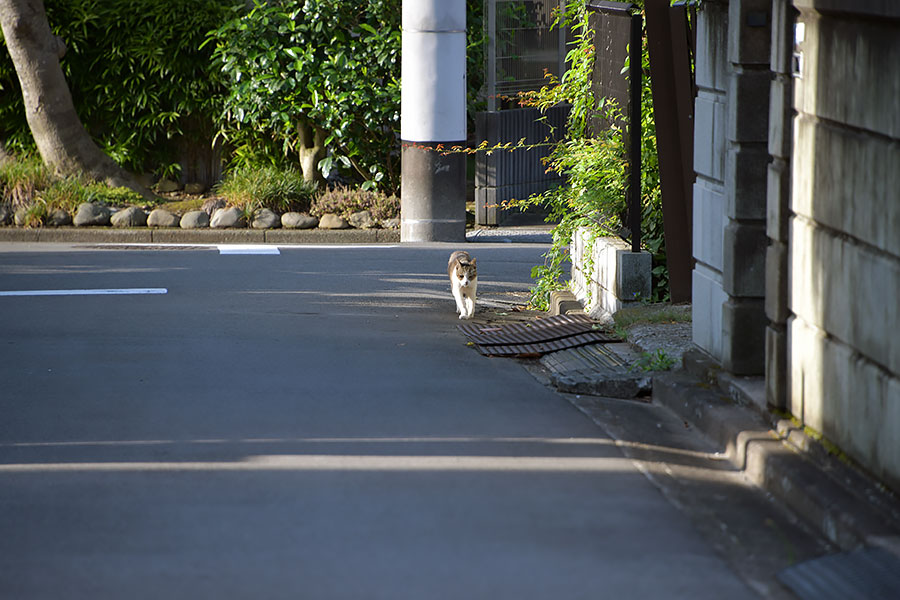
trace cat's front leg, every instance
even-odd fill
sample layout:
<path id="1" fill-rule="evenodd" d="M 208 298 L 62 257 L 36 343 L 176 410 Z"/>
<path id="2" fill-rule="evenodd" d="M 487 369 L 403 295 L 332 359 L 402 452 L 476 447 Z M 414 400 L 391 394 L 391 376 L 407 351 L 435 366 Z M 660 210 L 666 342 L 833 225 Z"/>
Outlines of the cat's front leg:
<path id="1" fill-rule="evenodd" d="M 466 319 L 470 318 L 474 315 L 475 307 L 475 302 L 474 298 L 470 297 L 465 297 L 465 309 Z"/>

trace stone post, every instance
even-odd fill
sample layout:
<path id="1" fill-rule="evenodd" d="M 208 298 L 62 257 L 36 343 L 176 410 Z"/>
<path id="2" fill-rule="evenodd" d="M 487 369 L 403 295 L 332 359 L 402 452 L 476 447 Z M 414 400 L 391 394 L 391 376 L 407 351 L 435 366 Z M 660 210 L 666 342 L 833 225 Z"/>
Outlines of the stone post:
<path id="1" fill-rule="evenodd" d="M 723 289 L 728 297 L 722 308 L 722 365 L 729 372 L 742 375 L 763 374 L 765 362 L 765 334 L 768 323 L 765 312 L 765 272 L 767 241 L 766 228 L 767 177 L 769 160 L 768 139 L 772 5 L 771 0 L 732 0 L 729 4 L 729 25 L 728 58 L 730 65 L 726 119 L 725 198 L 725 229 L 723 241 Z"/>
<path id="2" fill-rule="evenodd" d="M 769 241 L 766 258 L 766 312 L 769 322 L 766 332 L 766 398 L 768 405 L 785 409 L 788 384 L 787 375 L 788 266 L 789 219 L 793 107 L 792 103 L 793 89 L 794 11 L 790 0 L 773 0 L 771 69 L 773 76 L 770 93 L 769 128 L 769 152 L 771 159 L 768 168 L 767 193 L 767 234 Z"/>
<path id="3" fill-rule="evenodd" d="M 404 0 L 402 10 L 401 173 L 401 242 L 455 241 L 465 241 L 466 157 L 464 153 L 442 153 L 453 146 L 465 146 L 466 136 L 466 0 Z"/>

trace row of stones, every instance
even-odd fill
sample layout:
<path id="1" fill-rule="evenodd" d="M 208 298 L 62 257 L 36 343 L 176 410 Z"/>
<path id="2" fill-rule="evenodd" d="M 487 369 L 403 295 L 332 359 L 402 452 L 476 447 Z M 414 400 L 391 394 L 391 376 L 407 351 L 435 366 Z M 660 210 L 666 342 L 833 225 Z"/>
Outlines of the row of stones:
<path id="1" fill-rule="evenodd" d="M 63 210 L 57 210 L 47 218 L 46 226 L 73 226 L 77 227 L 110 226 L 122 228 L 151 227 L 192 229 L 211 228 L 236 228 L 273 229 L 282 227 L 288 229 L 346 229 L 350 228 L 367 229 L 382 227 L 392 229 L 399 228 L 399 219 L 395 218 L 379 223 L 374 219 L 369 211 L 361 211 L 350 215 L 347 219 L 334 214 L 325 214 L 320 219 L 304 213 L 289 212 L 280 216 L 266 207 L 255 212 L 249 223 L 241 210 L 235 207 L 216 208 L 211 215 L 203 210 L 192 210 L 180 216 L 164 209 L 155 209 L 148 214 L 143 209 L 134 206 L 118 210 L 96 203 L 83 203 L 78 208 L 74 218 Z M 26 212 L 22 208 L 13 215 L 0 206 L 0 226 L 13 222 L 20 227 L 26 223 Z"/>

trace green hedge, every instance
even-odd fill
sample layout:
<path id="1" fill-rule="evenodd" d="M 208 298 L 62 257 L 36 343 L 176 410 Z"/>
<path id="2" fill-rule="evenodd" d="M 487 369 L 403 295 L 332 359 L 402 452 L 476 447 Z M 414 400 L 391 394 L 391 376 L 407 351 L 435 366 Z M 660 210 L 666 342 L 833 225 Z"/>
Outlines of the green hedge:
<path id="1" fill-rule="evenodd" d="M 149 170 L 163 174 L 171 169 L 178 156 L 176 145 L 184 134 L 209 141 L 214 130 L 213 122 L 221 95 L 220 78 L 212 67 L 211 49 L 199 49 L 207 32 L 233 17 L 234 8 L 215 0 L 45 0 L 45 7 L 52 30 L 66 42 L 67 52 L 61 62 L 79 116 L 91 135 L 119 164 L 136 171 Z M 14 150 L 25 150 L 34 146 L 25 119 L 18 81 L 5 46 L 0 51 L 0 85 L 5 100 L 0 105 L 0 136 Z"/>

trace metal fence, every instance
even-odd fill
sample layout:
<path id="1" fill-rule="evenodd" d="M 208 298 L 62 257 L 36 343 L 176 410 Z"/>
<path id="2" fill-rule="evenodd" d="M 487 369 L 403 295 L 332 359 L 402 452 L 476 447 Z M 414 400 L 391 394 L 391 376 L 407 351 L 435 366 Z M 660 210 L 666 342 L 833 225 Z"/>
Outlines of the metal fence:
<path id="1" fill-rule="evenodd" d="M 562 105 L 549 109 L 543 114 L 537 109 L 529 108 L 477 113 L 476 118 L 476 133 L 479 139 L 488 142 L 490 146 L 522 140 L 527 144 L 537 147 L 495 151 L 491 153 L 479 152 L 476 158 L 475 191 L 475 209 L 476 223 L 482 225 L 499 225 L 507 213 L 502 206 L 506 200 L 527 198 L 533 194 L 542 192 L 560 183 L 562 178 L 555 172 L 548 170 L 541 160 L 550 154 L 551 146 L 539 144 L 559 142 L 564 134 L 569 105 Z"/>
<path id="2" fill-rule="evenodd" d="M 486 97 L 489 111 L 497 110 L 503 98 L 513 97 L 520 92 L 536 90 L 545 85 L 547 72 L 561 78 L 565 70 L 566 42 L 565 29 L 552 27 L 556 10 L 563 7 L 565 0 L 485 0 L 484 20 L 487 45 L 485 56 Z"/>

